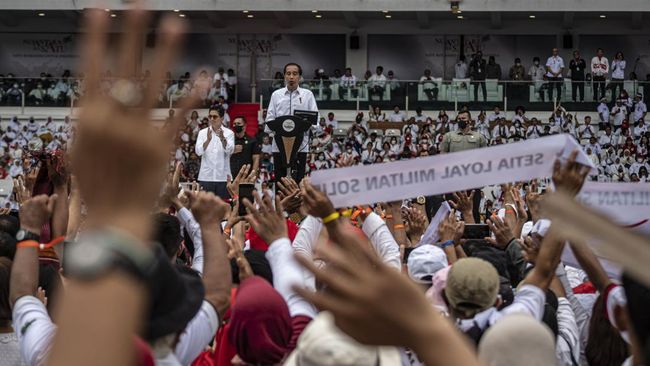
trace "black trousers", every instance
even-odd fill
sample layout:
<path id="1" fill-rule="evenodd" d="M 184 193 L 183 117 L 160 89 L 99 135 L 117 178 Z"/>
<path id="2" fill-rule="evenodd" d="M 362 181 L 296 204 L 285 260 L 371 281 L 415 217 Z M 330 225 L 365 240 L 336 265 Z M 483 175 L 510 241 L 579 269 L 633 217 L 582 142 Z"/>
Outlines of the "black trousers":
<path id="1" fill-rule="evenodd" d="M 572 100 L 575 101 L 579 100 L 581 102 L 585 101 L 584 100 L 584 80 L 572 80 Z M 577 94 L 579 94 L 579 99 L 576 99 Z"/>
<path id="2" fill-rule="evenodd" d="M 593 97 L 596 102 L 600 101 L 600 99 L 605 97 L 605 83 L 606 77 L 604 76 L 593 76 Z"/>
<path id="3" fill-rule="evenodd" d="M 557 99 L 559 102 L 562 98 L 561 99 L 562 89 L 562 85 L 563 79 L 560 77 L 550 77 L 548 78 L 549 82 L 548 93 L 549 101 L 553 102 L 553 89 L 555 88 L 557 91 Z"/>
<path id="4" fill-rule="evenodd" d="M 474 87 L 473 91 L 474 95 L 474 101 L 478 101 L 478 88 L 480 84 L 480 86 L 482 90 L 483 96 L 483 100 L 486 101 L 487 99 L 487 93 L 485 80 L 478 80 L 470 82 L 472 83 Z"/>
<path id="5" fill-rule="evenodd" d="M 211 192 L 223 199 L 230 199 L 230 195 L 227 190 L 226 186 L 227 182 L 218 182 L 200 181 L 199 179 L 198 183 L 204 191 Z"/>
<path id="6" fill-rule="evenodd" d="M 615 103 L 616 100 L 619 96 L 622 91 L 623 91 L 624 81 L 623 79 L 614 79 L 612 78 L 609 86 L 611 90 L 612 99 L 612 103 Z M 617 90 L 618 88 L 618 92 L 617 94 Z"/>
<path id="7" fill-rule="evenodd" d="M 305 175 L 306 164 L 307 158 L 307 153 L 303 152 L 298 152 L 296 157 L 296 161 L 295 165 L 291 167 L 291 176 L 295 181 L 299 183 Z M 278 153 L 273 153 L 274 165 L 275 181 L 279 181 L 281 177 L 287 176 L 287 165 L 285 162 L 285 157 Z"/>

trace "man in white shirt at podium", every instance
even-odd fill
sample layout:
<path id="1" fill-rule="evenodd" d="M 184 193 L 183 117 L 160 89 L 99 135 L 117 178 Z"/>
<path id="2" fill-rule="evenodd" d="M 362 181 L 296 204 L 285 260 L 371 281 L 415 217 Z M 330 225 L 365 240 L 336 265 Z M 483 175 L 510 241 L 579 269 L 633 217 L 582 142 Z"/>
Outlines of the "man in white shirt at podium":
<path id="1" fill-rule="evenodd" d="M 269 122 L 281 116 L 289 115 L 293 115 L 296 110 L 319 112 L 314 95 L 310 90 L 298 87 L 302 73 L 300 65 L 293 63 L 289 63 L 284 68 L 284 73 L 285 87 L 279 89 L 273 92 L 268 107 L 265 122 Z M 298 182 L 304 177 L 307 158 L 307 154 L 309 150 L 309 133 L 305 133 L 303 137 L 302 141 L 294 141 L 300 144 L 296 158 L 296 167 L 291 167 L 293 178 Z M 280 154 L 274 138 L 272 148 L 276 180 L 285 175 L 287 170 L 285 157 Z M 265 132 L 272 133 L 268 126 L 265 126 Z"/>

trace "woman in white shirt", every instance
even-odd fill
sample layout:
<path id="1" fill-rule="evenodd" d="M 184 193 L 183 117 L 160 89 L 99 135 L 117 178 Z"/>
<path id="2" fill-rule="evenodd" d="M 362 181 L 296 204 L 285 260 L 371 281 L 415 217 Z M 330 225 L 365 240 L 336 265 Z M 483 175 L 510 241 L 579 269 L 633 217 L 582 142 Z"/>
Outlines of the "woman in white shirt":
<path id="1" fill-rule="evenodd" d="M 611 69 L 612 70 L 610 86 L 612 93 L 612 102 L 614 102 L 619 95 L 623 88 L 623 82 L 625 78 L 625 74 L 626 62 L 623 53 L 619 51 L 616 54 L 612 62 Z M 618 93 L 616 92 L 618 87 Z"/>

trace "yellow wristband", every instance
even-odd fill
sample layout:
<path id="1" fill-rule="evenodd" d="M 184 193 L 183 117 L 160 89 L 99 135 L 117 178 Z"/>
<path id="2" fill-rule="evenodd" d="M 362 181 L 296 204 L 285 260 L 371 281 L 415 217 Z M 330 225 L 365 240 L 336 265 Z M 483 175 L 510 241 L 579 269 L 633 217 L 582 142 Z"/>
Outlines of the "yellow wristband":
<path id="1" fill-rule="evenodd" d="M 352 214 L 352 210 L 350 209 L 345 209 L 347 210 L 342 210 L 340 213 L 341 216 L 346 217 L 350 217 Z"/>
<path id="2" fill-rule="evenodd" d="M 337 212 L 334 212 L 322 219 L 323 224 L 326 224 L 338 219 L 340 216 L 341 215 Z"/>

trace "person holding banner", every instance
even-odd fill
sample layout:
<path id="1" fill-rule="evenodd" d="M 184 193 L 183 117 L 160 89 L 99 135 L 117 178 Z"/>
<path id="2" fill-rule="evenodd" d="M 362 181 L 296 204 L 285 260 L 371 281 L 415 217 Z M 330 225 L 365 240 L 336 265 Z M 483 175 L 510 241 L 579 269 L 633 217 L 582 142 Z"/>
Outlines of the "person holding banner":
<path id="1" fill-rule="evenodd" d="M 301 66 L 296 63 L 288 63 L 284 68 L 284 75 L 285 87 L 277 90 L 272 94 L 267 111 L 265 122 L 269 122 L 274 120 L 278 117 L 288 115 L 293 115 L 296 110 L 318 112 L 318 108 L 313 93 L 307 89 L 300 88 L 299 84 L 302 73 Z M 295 143 L 300 143 L 296 159 L 296 166 L 292 168 L 295 181 L 299 181 L 304 177 L 307 158 L 307 154 L 309 150 L 309 134 L 305 133 L 302 141 Z M 276 179 L 285 175 L 287 169 L 284 157 L 281 155 L 274 139 L 273 141 L 272 151 L 276 175 Z M 272 132 L 268 126 L 265 126 L 265 133 L 271 133 Z"/>

